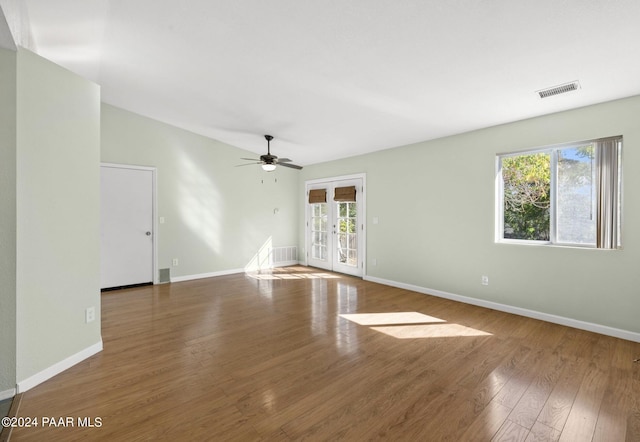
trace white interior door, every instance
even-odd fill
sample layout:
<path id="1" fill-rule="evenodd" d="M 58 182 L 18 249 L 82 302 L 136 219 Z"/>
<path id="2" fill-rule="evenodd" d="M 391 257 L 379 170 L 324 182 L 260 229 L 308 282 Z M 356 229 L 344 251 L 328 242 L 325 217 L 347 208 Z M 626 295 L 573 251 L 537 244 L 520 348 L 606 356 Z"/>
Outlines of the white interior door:
<path id="1" fill-rule="evenodd" d="M 152 169 L 143 169 L 112 165 L 102 165 L 101 170 L 101 288 L 109 288 L 154 282 L 154 222 L 153 208 L 154 194 L 154 173 Z"/>
<path id="2" fill-rule="evenodd" d="M 312 266 L 362 277 L 364 273 L 364 186 L 362 177 L 346 179 L 336 179 L 329 181 L 307 183 L 307 263 Z M 348 196 L 352 188 L 354 192 L 353 197 L 349 196 L 345 197 L 338 194 L 343 189 Z"/>

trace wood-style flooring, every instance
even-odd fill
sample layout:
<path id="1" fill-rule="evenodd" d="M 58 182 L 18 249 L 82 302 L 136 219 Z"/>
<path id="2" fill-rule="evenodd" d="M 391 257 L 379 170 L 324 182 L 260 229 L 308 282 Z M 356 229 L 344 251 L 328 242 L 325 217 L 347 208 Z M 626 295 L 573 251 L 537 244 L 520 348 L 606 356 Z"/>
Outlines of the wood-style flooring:
<path id="1" fill-rule="evenodd" d="M 105 350 L 25 393 L 18 413 L 23 417 L 73 418 L 74 425 L 14 429 L 11 441 L 55 441 L 98 440 L 117 441 L 288 440 L 527 441 L 640 441 L 640 364 L 633 361 L 640 356 L 640 344 L 368 282 L 352 277 L 296 266 L 258 275 L 243 274 L 103 293 L 102 298 L 102 333 Z M 98 427 L 79 428 L 76 419 L 87 419 Z"/>

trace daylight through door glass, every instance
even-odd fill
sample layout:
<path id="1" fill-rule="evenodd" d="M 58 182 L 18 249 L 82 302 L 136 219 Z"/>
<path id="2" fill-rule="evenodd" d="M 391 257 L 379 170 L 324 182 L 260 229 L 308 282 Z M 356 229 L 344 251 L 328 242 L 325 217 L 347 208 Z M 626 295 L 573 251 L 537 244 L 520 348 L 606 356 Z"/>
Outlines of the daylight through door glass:
<path id="1" fill-rule="evenodd" d="M 337 256 L 340 263 L 352 266 L 357 266 L 358 255 L 357 252 L 357 233 L 356 229 L 357 215 L 356 202 L 337 202 L 337 230 L 336 234 L 337 238 L 336 247 Z"/>
<path id="2" fill-rule="evenodd" d="M 327 243 L 328 231 L 327 208 L 327 203 L 318 203 L 312 204 L 311 213 L 312 213 L 311 220 L 311 251 L 313 259 L 326 260 L 327 258 Z"/>

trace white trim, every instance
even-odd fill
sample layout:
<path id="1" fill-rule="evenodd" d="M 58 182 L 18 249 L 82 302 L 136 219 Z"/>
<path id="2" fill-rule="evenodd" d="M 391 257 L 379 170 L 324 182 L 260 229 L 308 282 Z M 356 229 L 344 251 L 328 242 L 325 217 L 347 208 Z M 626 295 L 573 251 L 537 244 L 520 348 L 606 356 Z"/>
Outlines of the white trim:
<path id="1" fill-rule="evenodd" d="M 16 388 L 12 388 L 14 389 L 4 390 L 6 391 L 0 391 L 0 401 L 7 400 L 5 399 L 13 398 L 16 394 Z"/>
<path id="2" fill-rule="evenodd" d="M 116 168 L 127 169 L 144 170 L 151 171 L 156 170 L 156 168 L 152 166 L 134 165 L 127 164 L 113 163 L 101 162 L 100 165 L 102 167 L 107 167 Z"/>
<path id="3" fill-rule="evenodd" d="M 153 206 L 152 208 L 153 222 L 153 284 L 155 285 L 159 284 L 158 255 L 159 218 L 158 215 L 158 198 L 157 185 L 158 181 L 157 174 L 158 173 L 157 168 L 153 167 L 152 170 L 152 190 Z"/>
<path id="4" fill-rule="evenodd" d="M 304 225 L 304 231 L 305 245 L 302 258 L 301 265 L 308 266 L 309 242 L 309 210 L 307 206 L 308 202 L 308 192 L 311 186 L 322 184 L 332 185 L 339 181 L 361 180 L 362 189 L 358 189 L 362 195 L 358 210 L 358 217 L 360 221 L 357 227 L 361 232 L 358 239 L 358 257 L 360 270 L 356 276 L 363 277 L 367 273 L 366 260 L 366 256 L 367 232 L 368 226 L 366 204 L 366 192 L 368 191 L 366 179 L 366 173 L 358 173 L 354 174 L 308 180 L 305 181 L 305 190 L 303 196 L 303 204 L 305 216 Z M 332 264 L 328 270 L 332 270 Z"/>
<path id="5" fill-rule="evenodd" d="M 223 276 L 240 273 L 244 273 L 246 271 L 243 269 L 229 269 L 231 270 L 226 270 L 215 272 L 206 273 L 190 275 L 182 276 L 170 277 L 170 283 L 188 281 L 200 279 L 209 278 L 220 276 Z"/>
<path id="6" fill-rule="evenodd" d="M 22 393 L 40 384 L 84 360 L 102 351 L 103 347 L 103 343 L 100 338 L 100 341 L 81 351 L 63 360 L 58 362 L 44 370 L 24 380 L 17 383 L 17 392 Z"/>
<path id="7" fill-rule="evenodd" d="M 271 268 L 283 267 L 297 265 L 300 263 L 296 260 L 296 261 L 291 260 L 293 261 L 286 261 L 280 262 L 276 265 L 271 266 Z"/>
<path id="8" fill-rule="evenodd" d="M 305 182 L 305 186 L 311 184 L 311 185 L 325 183 L 331 183 L 335 181 L 351 180 L 356 179 L 363 179 L 363 185 L 366 185 L 366 173 L 358 173 L 354 174 L 332 177 L 322 178 L 318 179 L 306 180 Z"/>
<path id="9" fill-rule="evenodd" d="M 169 278 L 171 283 L 188 281 L 214 277 L 232 275 L 232 274 L 247 273 L 246 269 L 242 268 L 240 269 L 233 269 L 225 270 L 214 272 L 198 274 L 182 276 L 173 277 Z M 260 270 L 268 270 L 269 268 L 273 268 L 289 266 L 294 265 L 306 265 L 298 261 L 287 261 L 276 265 L 263 268 Z"/>
<path id="10" fill-rule="evenodd" d="M 464 296 L 442 291 L 375 277 L 365 276 L 363 279 L 381 284 L 413 291 L 420 293 L 487 308 L 544 321 L 583 330 L 627 340 L 635 342 L 640 342 L 640 333 L 615 328 L 599 324 L 582 321 L 574 319 L 517 307 L 485 300 L 474 298 Z"/>
<path id="11" fill-rule="evenodd" d="M 497 155 L 495 161 L 496 171 L 494 185 L 495 194 L 494 219 L 494 225 L 495 229 L 494 234 L 494 240 L 497 244 L 502 241 L 504 229 L 504 217 L 502 216 L 504 204 L 504 182 L 502 172 L 502 164 L 501 157 Z"/>
<path id="12" fill-rule="evenodd" d="M 158 226 L 157 197 L 157 185 L 158 181 L 157 176 L 157 168 L 149 166 L 133 165 L 113 163 L 101 163 L 100 166 L 103 167 L 140 170 L 149 171 L 152 173 L 152 205 L 153 227 L 153 264 L 152 262 L 153 270 L 153 284 L 155 285 L 159 284 L 158 257 L 158 236 L 159 230 Z"/>

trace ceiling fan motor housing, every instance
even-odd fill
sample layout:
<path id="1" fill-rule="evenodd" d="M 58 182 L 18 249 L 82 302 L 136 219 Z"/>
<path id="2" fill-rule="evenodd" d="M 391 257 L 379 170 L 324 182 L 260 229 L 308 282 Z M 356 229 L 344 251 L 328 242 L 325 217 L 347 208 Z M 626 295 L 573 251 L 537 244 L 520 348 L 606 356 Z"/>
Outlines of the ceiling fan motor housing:
<path id="1" fill-rule="evenodd" d="M 268 155 L 262 155 L 260 156 L 260 160 L 267 164 L 271 164 L 275 163 L 278 157 L 274 155 L 266 154 Z"/>

